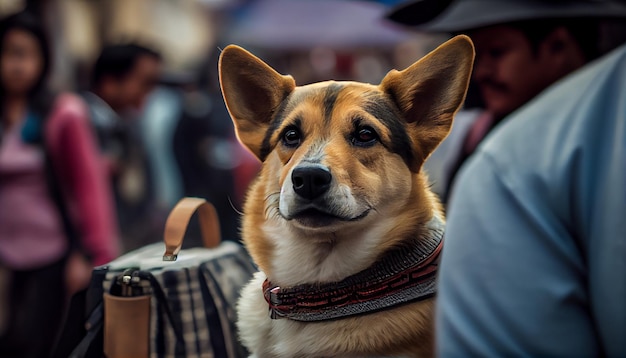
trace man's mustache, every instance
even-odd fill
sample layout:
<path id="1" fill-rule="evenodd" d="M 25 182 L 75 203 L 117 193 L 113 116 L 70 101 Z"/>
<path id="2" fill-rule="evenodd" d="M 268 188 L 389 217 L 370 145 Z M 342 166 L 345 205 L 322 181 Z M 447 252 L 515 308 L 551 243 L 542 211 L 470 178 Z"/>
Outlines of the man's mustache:
<path id="1" fill-rule="evenodd" d="M 483 79 L 477 82 L 477 84 L 481 89 L 488 88 L 489 88 L 495 91 L 502 92 L 507 92 L 509 87 L 502 83 L 495 81 L 491 79 Z"/>

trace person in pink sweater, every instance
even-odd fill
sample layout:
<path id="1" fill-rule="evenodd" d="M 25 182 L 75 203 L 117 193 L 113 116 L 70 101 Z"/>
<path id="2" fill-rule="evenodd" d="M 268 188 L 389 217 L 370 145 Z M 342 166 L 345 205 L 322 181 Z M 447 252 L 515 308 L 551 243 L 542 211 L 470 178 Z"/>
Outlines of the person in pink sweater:
<path id="1" fill-rule="evenodd" d="M 60 326 L 69 295 L 86 286 L 93 266 L 107 263 L 119 255 L 119 241 L 110 190 L 90 125 L 86 104 L 78 96 L 67 93 L 52 96 L 46 89 L 45 82 L 50 66 L 49 48 L 44 31 L 35 18 L 26 13 L 20 13 L 4 19 L 0 24 L 0 270 L 4 278 L 0 284 L 0 357 L 45 357 L 50 353 Z"/>

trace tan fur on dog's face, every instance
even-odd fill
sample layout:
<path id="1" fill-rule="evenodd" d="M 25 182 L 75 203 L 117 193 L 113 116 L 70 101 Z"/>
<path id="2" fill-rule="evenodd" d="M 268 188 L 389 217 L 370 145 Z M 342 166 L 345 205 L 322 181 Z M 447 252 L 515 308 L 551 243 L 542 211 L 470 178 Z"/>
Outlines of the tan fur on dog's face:
<path id="1" fill-rule="evenodd" d="M 396 355 L 432 355 L 432 298 L 381 311 L 334 320 L 310 323 L 287 319 L 270 320 L 262 288 L 265 278 L 280 287 L 340 281 L 369 267 L 391 247 L 398 245 L 411 245 L 428 234 L 427 224 L 435 215 L 444 218 L 438 201 L 429 189 L 426 177 L 420 170 L 424 161 L 449 132 L 454 115 L 463 101 L 468 84 L 474 55 L 471 40 L 459 35 L 403 71 L 390 71 L 379 85 L 331 81 L 298 87 L 290 76 L 282 76 L 253 55 L 236 46 L 227 46 L 220 58 L 220 81 L 224 98 L 235 125 L 239 140 L 263 162 L 260 174 L 249 190 L 245 205 L 242 236 L 246 247 L 261 270 L 243 290 L 237 307 L 240 338 L 253 355 L 261 357 L 292 357 Z"/>
<path id="2" fill-rule="evenodd" d="M 285 116 L 275 122 L 277 127 L 268 137 L 267 143 L 270 153 L 264 162 L 272 176 L 270 180 L 273 184 L 268 194 L 280 193 L 277 210 L 272 213 L 290 222 L 291 227 L 310 237 L 333 232 L 339 234 L 354 227 L 362 227 L 372 211 L 388 213 L 389 204 L 405 199 L 411 185 L 411 175 L 406 163 L 412 163 L 411 142 L 392 104 L 381 95 L 376 87 L 355 83 L 335 83 L 331 82 L 297 88 L 285 102 Z M 317 167 L 329 172 L 332 177 L 328 190 L 312 200 L 299 196 L 294 189 L 293 170 Z M 312 209 L 332 215 L 337 219 L 298 214 L 307 209 Z M 299 136 L 298 145 L 290 145 L 285 137 L 291 135 Z M 387 115 L 389 122 L 386 126 L 376 116 Z"/>

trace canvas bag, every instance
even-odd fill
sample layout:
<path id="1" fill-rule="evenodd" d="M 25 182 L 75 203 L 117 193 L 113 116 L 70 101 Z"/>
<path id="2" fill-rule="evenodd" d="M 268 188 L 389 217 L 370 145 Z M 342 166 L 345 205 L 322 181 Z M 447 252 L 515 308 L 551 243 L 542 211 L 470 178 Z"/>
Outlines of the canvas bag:
<path id="1" fill-rule="evenodd" d="M 165 244 L 157 243 L 146 246 L 122 256 L 108 265 L 94 270 L 102 276 L 103 303 L 94 310 L 88 320 L 87 336 L 92 335 L 100 328 L 104 331 L 104 353 L 107 358 L 215 357 L 247 357 L 248 353 L 239 342 L 235 329 L 236 315 L 235 306 L 241 289 L 257 270 L 245 250 L 240 244 L 229 241 L 221 242 L 217 216 L 213 205 L 200 198 L 183 198 L 172 210 L 167 220 L 164 235 Z M 185 232 L 190 219 L 197 210 L 205 247 L 180 250 Z M 86 337 L 70 357 L 81 357 L 80 352 L 87 348 Z"/>

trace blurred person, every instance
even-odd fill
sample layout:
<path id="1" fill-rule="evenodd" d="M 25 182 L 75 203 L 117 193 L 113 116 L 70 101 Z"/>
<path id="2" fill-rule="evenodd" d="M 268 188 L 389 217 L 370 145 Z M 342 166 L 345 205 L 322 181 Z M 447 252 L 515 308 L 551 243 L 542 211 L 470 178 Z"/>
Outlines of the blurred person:
<path id="1" fill-rule="evenodd" d="M 175 129 L 178 123 L 182 102 L 180 91 L 173 83 L 166 83 L 162 82 L 150 93 L 140 119 L 140 130 L 151 167 L 153 171 L 154 183 L 155 205 L 164 212 L 169 212 L 183 195 L 183 190 L 180 175 L 180 171 L 176 163 L 173 147 Z"/>
<path id="2" fill-rule="evenodd" d="M 258 160 L 237 141 L 234 130 L 234 126 L 223 100 L 219 85 L 217 66 L 219 51 L 214 51 L 207 58 L 196 78 L 183 86 L 182 106 L 174 135 L 174 154 L 180 170 L 185 196 L 202 197 L 214 204 L 218 213 L 223 239 L 228 240 L 239 241 L 240 212 L 242 207 L 244 194 L 249 184 L 260 168 Z M 192 232 L 190 245 L 199 245 L 201 236 L 198 223 L 192 223 L 189 230 Z"/>
<path id="3" fill-rule="evenodd" d="M 436 326 L 437 343 L 440 357 L 505 357 L 516 356 L 557 357 L 626 357 L 626 185 L 626 44 L 568 76 L 511 116 L 490 135 L 460 172 L 450 204 L 439 282 Z"/>
<path id="4" fill-rule="evenodd" d="M 83 94 L 90 108 L 92 122 L 97 134 L 100 148 L 107 162 L 115 199 L 117 212 L 125 251 L 141 246 L 149 240 L 154 240 L 156 234 L 163 228 L 154 223 L 154 179 L 152 175 L 150 162 L 143 139 L 139 119 L 147 98 L 158 82 L 162 64 L 162 58 L 158 52 L 138 44 L 110 44 L 103 48 L 92 69 L 92 79 L 90 91 Z"/>
<path id="5" fill-rule="evenodd" d="M 222 100 L 214 93 L 210 94 L 192 86 L 184 91 L 183 103 L 174 135 L 174 154 L 182 176 L 185 196 L 202 197 L 214 204 L 218 213 L 223 237 L 238 240 L 238 232 L 239 216 L 233 206 L 235 190 L 235 184 L 234 170 L 239 164 L 241 158 L 231 122 Z M 197 240 L 201 237 L 196 234 Z"/>
<path id="6" fill-rule="evenodd" d="M 45 32 L 36 18 L 23 12 L 4 18 L 0 24 L 0 270 L 5 278 L 0 289 L 4 306 L 0 308 L 0 319 L 3 330 L 0 334 L 0 357 L 45 357 L 50 351 L 58 331 L 69 296 L 87 285 L 93 266 L 107 263 L 119 254 L 119 245 L 112 205 L 112 198 L 90 126 L 86 105 L 79 97 L 68 93 L 54 95 L 47 89 L 46 80 L 51 68 L 50 51 Z"/>
<path id="7" fill-rule="evenodd" d="M 626 3 L 615 0 L 600 1 L 582 0 L 551 0 L 547 1 L 521 0 L 494 1 L 490 0 L 420 0 L 402 4 L 391 12 L 387 17 L 393 21 L 407 25 L 418 31 L 433 33 L 468 34 L 475 43 L 476 58 L 472 84 L 479 91 L 485 110 L 460 111 L 449 136 L 424 165 L 438 193 L 446 202 L 450 193 L 450 187 L 458 170 L 486 136 L 494 128 L 507 116 L 517 110 L 554 83 L 616 46 L 626 38 L 623 34 L 614 38 L 607 37 L 606 30 L 613 23 L 626 18 Z"/>

